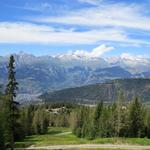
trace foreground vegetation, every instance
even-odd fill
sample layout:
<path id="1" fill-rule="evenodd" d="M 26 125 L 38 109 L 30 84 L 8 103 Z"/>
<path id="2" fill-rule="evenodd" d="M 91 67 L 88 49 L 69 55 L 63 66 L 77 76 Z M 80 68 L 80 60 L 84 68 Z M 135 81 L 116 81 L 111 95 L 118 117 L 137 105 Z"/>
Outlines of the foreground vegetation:
<path id="1" fill-rule="evenodd" d="M 76 110 L 76 112 L 73 112 L 73 117 L 72 121 L 73 131 L 74 134 L 79 137 L 93 139 L 99 137 L 122 137 L 143 138 L 145 137 L 150 138 L 150 112 L 149 108 L 145 106 L 136 98 L 134 100 L 127 104 L 125 104 L 123 100 L 123 96 L 119 96 L 117 101 L 113 104 L 108 105 L 104 105 L 103 102 L 102 102 L 96 106 L 96 108 L 85 107 L 81 107 Z"/>
<path id="2" fill-rule="evenodd" d="M 150 145 L 150 139 L 144 138 L 97 138 L 93 140 L 91 140 L 84 138 L 79 138 L 75 136 L 75 135 L 71 133 L 71 129 L 67 128 L 57 127 L 50 127 L 48 130 L 47 134 L 43 135 L 35 135 L 26 137 L 25 139 L 19 142 L 16 142 L 16 147 L 29 147 L 30 145 L 39 146 L 57 145 L 75 144 L 111 144 L 130 144 L 137 145 L 135 144 L 142 145 Z"/>

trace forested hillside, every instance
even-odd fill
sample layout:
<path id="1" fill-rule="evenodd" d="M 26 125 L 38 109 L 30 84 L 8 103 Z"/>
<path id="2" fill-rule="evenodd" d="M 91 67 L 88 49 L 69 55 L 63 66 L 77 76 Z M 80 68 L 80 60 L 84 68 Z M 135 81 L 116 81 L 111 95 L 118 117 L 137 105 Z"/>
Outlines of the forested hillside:
<path id="1" fill-rule="evenodd" d="M 97 101 L 112 102 L 116 100 L 117 99 L 118 91 L 123 91 L 125 99 L 128 101 L 129 101 L 135 98 L 135 97 L 139 97 L 142 102 L 149 102 L 150 100 L 150 79 L 118 79 L 120 80 L 115 80 L 104 83 L 86 86 L 74 88 L 71 88 L 53 92 L 43 94 L 41 97 L 44 100 L 49 102 L 54 101 L 72 101 L 88 103 L 93 103 Z"/>

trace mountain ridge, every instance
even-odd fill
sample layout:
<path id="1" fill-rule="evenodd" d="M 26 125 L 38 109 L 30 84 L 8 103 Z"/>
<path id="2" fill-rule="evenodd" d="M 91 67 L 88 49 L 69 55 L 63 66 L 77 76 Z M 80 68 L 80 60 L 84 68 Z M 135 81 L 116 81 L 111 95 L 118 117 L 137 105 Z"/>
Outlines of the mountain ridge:
<path id="1" fill-rule="evenodd" d="M 61 102 L 68 101 L 66 102 L 89 103 L 94 103 L 99 101 L 103 101 L 106 103 L 111 103 L 117 100 L 119 90 L 121 92 L 123 92 L 125 101 L 127 102 L 130 101 L 136 97 L 139 97 L 142 102 L 149 102 L 150 100 L 150 78 L 148 79 L 118 79 L 114 80 L 104 83 L 98 83 L 93 85 L 89 85 L 80 87 L 70 88 L 65 89 L 47 93 L 42 94 L 40 97 L 42 99 L 46 102 L 50 102 L 57 101 Z"/>
<path id="2" fill-rule="evenodd" d="M 53 91 L 57 90 L 71 87 L 82 86 L 92 84 L 106 82 L 104 81 L 120 78 L 134 78 L 141 77 L 145 78 L 150 76 L 150 59 L 146 58 L 141 62 L 143 58 L 139 57 L 137 59 L 140 63 L 131 67 L 127 62 L 125 66 L 125 59 L 128 63 L 127 57 L 123 56 L 124 61 L 120 59 L 120 57 L 116 58 L 121 61 L 117 64 L 115 59 L 114 63 L 109 59 L 98 57 L 99 58 L 85 59 L 81 58 L 77 59 L 72 59 L 68 60 L 52 56 L 35 56 L 31 54 L 21 53 L 17 54 L 13 54 L 15 58 L 16 62 L 16 76 L 19 83 L 19 93 L 24 94 L 31 94 L 35 95 L 40 94 L 47 91 Z M 7 66 L 9 56 L 0 56 L 0 84 L 6 84 L 7 78 Z M 132 60 L 129 58 L 130 62 Z"/>

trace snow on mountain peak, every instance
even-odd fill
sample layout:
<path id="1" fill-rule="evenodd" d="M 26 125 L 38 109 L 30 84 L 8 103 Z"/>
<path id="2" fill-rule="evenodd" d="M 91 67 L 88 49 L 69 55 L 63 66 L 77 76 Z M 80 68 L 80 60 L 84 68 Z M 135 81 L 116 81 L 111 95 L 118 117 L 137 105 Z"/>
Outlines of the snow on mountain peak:
<path id="1" fill-rule="evenodd" d="M 145 57 L 146 56 L 140 55 L 133 55 L 129 53 L 123 53 L 119 56 L 106 58 L 106 59 L 109 63 L 113 63 L 120 62 L 133 65 L 135 64 L 144 63 L 142 65 L 150 63 L 150 59 Z"/>
<path id="2" fill-rule="evenodd" d="M 146 56 L 138 55 L 133 55 L 129 53 L 124 53 L 119 56 L 115 57 L 110 57 L 105 59 L 110 65 L 115 66 L 120 66 L 125 69 L 133 73 L 138 72 L 136 73 L 148 71 L 150 70 L 150 59 L 145 57 Z"/>
<path id="3" fill-rule="evenodd" d="M 145 56 L 137 55 L 133 55 L 129 53 L 124 53 L 120 55 L 120 58 L 123 59 L 127 59 L 132 61 L 136 61 L 134 60 L 138 61 L 145 58 L 143 57 Z"/>
<path id="4" fill-rule="evenodd" d="M 142 65 L 146 64 L 145 65 L 150 63 L 150 60 L 144 56 L 140 55 L 133 55 L 129 53 L 123 53 L 122 55 L 121 53 L 120 59 L 121 59 L 128 62 L 129 63 L 131 63 L 135 65 L 136 64 L 142 63 Z"/>

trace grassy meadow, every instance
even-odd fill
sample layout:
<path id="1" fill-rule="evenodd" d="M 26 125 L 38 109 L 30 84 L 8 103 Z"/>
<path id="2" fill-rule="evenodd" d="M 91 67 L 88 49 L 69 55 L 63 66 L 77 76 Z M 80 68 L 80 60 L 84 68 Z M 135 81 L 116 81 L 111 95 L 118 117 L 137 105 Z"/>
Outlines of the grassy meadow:
<path id="1" fill-rule="evenodd" d="M 99 138 L 92 140 L 85 139 L 76 137 L 76 136 L 71 133 L 71 129 L 67 128 L 59 127 L 49 127 L 48 133 L 43 135 L 35 135 L 26 137 L 23 141 L 17 142 L 15 144 L 17 148 L 19 148 L 28 147 L 32 145 L 37 146 L 44 146 L 53 145 L 76 144 L 121 144 L 146 145 L 150 145 L 150 139 L 144 138 Z M 96 150 L 98 149 L 93 149 Z"/>

